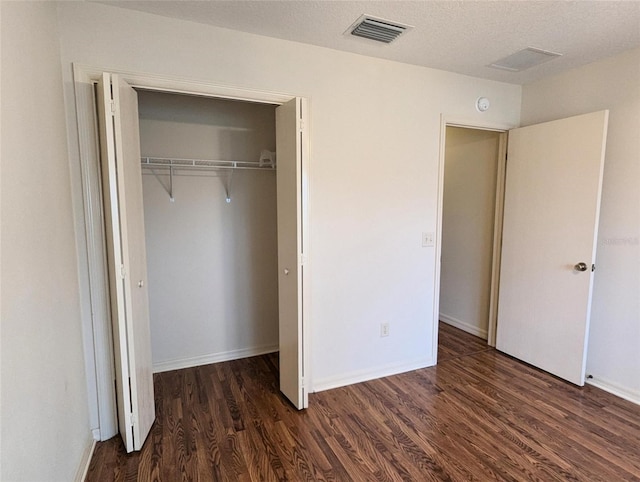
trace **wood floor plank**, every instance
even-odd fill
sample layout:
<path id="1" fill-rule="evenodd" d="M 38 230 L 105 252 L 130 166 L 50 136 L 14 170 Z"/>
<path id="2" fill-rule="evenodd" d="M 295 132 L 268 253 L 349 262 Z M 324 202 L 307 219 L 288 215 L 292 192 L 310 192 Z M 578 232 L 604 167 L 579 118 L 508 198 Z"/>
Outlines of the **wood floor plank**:
<path id="1" fill-rule="evenodd" d="M 447 435 L 447 429 L 452 423 L 436 416 L 432 416 L 429 412 L 413 402 L 411 398 L 404 394 L 397 396 L 390 394 L 385 395 L 382 388 L 390 383 L 390 379 L 378 380 L 377 384 L 383 387 L 371 386 L 363 387 L 372 391 L 372 395 L 385 399 L 393 400 L 389 405 L 396 419 L 393 423 L 398 427 L 394 432 L 402 432 L 412 438 L 414 442 L 428 451 L 429 456 L 434 458 L 440 466 L 448 467 L 447 473 L 457 480 L 465 480 L 472 477 L 472 467 L 460 465 L 458 461 L 464 453 L 460 450 L 460 446 L 454 443 L 445 443 L 450 439 Z M 449 453 L 454 454 L 453 458 L 449 457 Z M 396 394 L 402 393 L 397 388 Z"/>
<path id="2" fill-rule="evenodd" d="M 632 453 L 626 453 L 629 449 L 633 451 L 633 447 L 639 447 L 634 443 L 635 437 L 620 438 L 607 430 L 601 430 L 591 422 L 598 410 L 587 411 L 581 418 L 571 415 L 579 404 L 574 403 L 579 400 L 582 406 L 586 401 L 581 397 L 574 397 L 581 389 L 554 378 L 553 385 L 562 384 L 553 390 L 558 395 L 553 399 L 559 408 L 558 415 L 554 417 L 543 409 L 544 405 L 541 398 L 536 396 L 532 397 L 524 391 L 528 388 L 524 385 L 521 390 L 515 390 L 511 388 L 502 391 L 503 395 L 495 409 L 490 415 L 498 419 L 506 414 L 512 414 L 508 419 L 515 427 L 537 427 L 535 435 L 553 445 L 558 452 L 563 448 L 558 445 L 558 441 L 566 440 L 566 447 L 578 444 L 588 455 L 587 459 L 583 461 L 588 466 L 598 463 L 598 460 L 610 453 L 609 447 L 612 443 L 616 448 L 614 457 L 618 463 L 626 466 L 626 471 L 633 472 L 640 470 L 634 466 L 638 461 L 638 452 Z M 616 471 L 616 475 L 610 474 L 611 480 L 624 476 L 624 472 Z M 584 438 L 581 432 L 586 432 L 590 434 L 590 438 Z M 498 396 L 494 394 L 488 398 L 494 398 Z M 488 381 L 484 388 L 491 382 Z"/>
<path id="3" fill-rule="evenodd" d="M 464 332 L 444 322 L 440 322 L 439 327 L 438 356 L 438 361 L 441 362 L 451 358 L 468 355 L 492 349 L 488 345 L 486 340 L 467 333 L 461 336 L 457 335 Z"/>
<path id="4" fill-rule="evenodd" d="M 640 481 L 640 407 L 591 386 L 579 388 L 494 350 L 485 341 L 441 323 L 438 366 L 310 395 L 309 409 L 296 411 L 278 391 L 278 353 L 154 375 L 157 419 L 140 453 L 126 454 L 119 436 L 97 444 L 89 469 L 86 481 L 287 481 L 458 481 L 462 480 L 545 481 Z"/>
<path id="5" fill-rule="evenodd" d="M 554 454 L 562 452 L 566 445 L 560 445 L 555 442 L 564 438 L 557 430 L 558 421 L 547 417 L 541 412 L 536 418 L 532 418 L 528 415 L 535 407 L 528 405 L 528 399 L 515 396 L 510 397 L 508 391 L 487 393 L 483 390 L 478 390 L 473 398 L 475 405 L 473 410 L 468 410 L 468 417 L 474 426 L 482 426 L 487 419 L 492 424 L 484 430 L 490 430 L 494 426 L 500 426 L 502 430 L 502 435 L 516 445 L 523 444 L 530 454 L 535 454 L 539 464 L 544 468 L 555 467 L 555 472 L 562 476 L 563 480 L 570 480 L 574 477 L 567 471 L 567 466 L 563 466 L 561 456 Z M 580 471 L 580 464 L 576 464 L 574 469 Z M 466 391 L 474 390 L 470 386 Z M 549 450 L 546 445 L 553 445 Z M 451 388 L 457 391 L 457 386 Z M 537 442 L 541 440 L 543 445 Z"/>

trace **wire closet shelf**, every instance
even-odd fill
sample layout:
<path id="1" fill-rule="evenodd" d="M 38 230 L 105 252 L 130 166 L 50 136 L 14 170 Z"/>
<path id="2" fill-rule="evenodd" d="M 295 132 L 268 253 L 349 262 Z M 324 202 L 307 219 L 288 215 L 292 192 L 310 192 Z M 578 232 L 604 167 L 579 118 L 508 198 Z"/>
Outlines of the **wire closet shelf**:
<path id="1" fill-rule="evenodd" d="M 216 160 L 198 159 L 174 158 L 142 157 L 141 160 L 142 167 L 153 168 L 170 168 L 179 169 L 202 170 L 236 169 L 275 170 L 275 164 L 271 162 L 255 161 Z"/>
<path id="2" fill-rule="evenodd" d="M 198 159 L 176 158 L 141 157 L 141 167 L 150 170 L 153 174 L 163 186 L 169 195 L 171 202 L 175 201 L 173 189 L 173 175 L 198 175 L 199 172 L 215 171 L 223 173 L 227 204 L 231 201 L 230 190 L 233 171 L 238 170 L 250 170 L 273 171 L 276 169 L 275 162 L 269 160 L 251 161 L 221 160 Z M 169 172 L 169 186 L 165 186 L 161 179 L 158 176 L 156 169 L 167 169 Z"/>

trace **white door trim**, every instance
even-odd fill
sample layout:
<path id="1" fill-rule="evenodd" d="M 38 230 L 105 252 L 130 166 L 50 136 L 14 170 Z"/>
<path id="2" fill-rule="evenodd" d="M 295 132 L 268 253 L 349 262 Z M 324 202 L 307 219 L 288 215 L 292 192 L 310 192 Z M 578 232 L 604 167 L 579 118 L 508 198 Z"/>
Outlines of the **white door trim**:
<path id="1" fill-rule="evenodd" d="M 110 318 L 106 264 L 106 251 L 100 178 L 99 151 L 97 135 L 95 101 L 93 86 L 101 77 L 103 72 L 115 73 L 132 86 L 142 89 L 195 95 L 280 105 L 296 97 L 303 97 L 309 107 L 310 99 L 299 95 L 269 92 L 203 81 L 190 80 L 147 73 L 139 73 L 115 69 L 94 67 L 73 63 L 73 73 L 76 107 L 84 212 L 85 232 L 76 234 L 83 237 L 82 244 L 86 244 L 88 262 L 89 302 L 91 309 L 91 319 L 82 320 L 84 330 L 93 334 L 93 359 L 85 362 L 90 378 L 94 378 L 99 418 L 99 440 L 106 440 L 118 433 L 115 401 L 113 355 L 113 344 Z M 310 296 L 309 229 L 309 161 L 302 164 L 302 197 L 304 204 L 302 214 L 305 260 L 303 274 L 303 317 L 304 371 L 306 380 L 310 379 L 309 365 L 310 355 L 310 318 L 309 314 Z M 309 142 L 307 135 L 304 142 Z"/>
<path id="2" fill-rule="evenodd" d="M 499 151 L 494 231 L 491 287 L 490 292 L 490 310 L 488 332 L 488 342 L 489 346 L 495 346 L 495 339 L 497 315 L 497 303 L 502 225 L 502 217 L 503 209 L 507 138 L 509 130 L 519 126 L 510 124 L 482 123 L 475 120 L 463 119 L 441 114 L 440 141 L 438 172 L 437 212 L 436 225 L 436 257 L 434 279 L 433 343 L 432 349 L 435 363 L 437 363 L 438 341 L 439 309 L 441 266 L 441 254 L 444 183 L 446 127 L 460 127 L 472 129 L 497 131 L 501 133 Z"/>

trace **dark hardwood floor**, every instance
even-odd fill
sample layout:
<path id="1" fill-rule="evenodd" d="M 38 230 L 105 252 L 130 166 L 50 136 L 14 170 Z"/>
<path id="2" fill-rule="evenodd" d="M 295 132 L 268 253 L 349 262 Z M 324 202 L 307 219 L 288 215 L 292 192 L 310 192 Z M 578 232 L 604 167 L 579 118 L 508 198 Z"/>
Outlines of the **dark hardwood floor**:
<path id="1" fill-rule="evenodd" d="M 487 341 L 478 337 L 471 335 L 441 321 L 439 327 L 438 352 L 438 363 L 454 358 L 477 354 L 484 351 L 493 349 L 487 345 Z"/>
<path id="2" fill-rule="evenodd" d="M 141 453 L 125 454 L 119 437 L 97 444 L 86 481 L 179 481 L 183 480 L 298 481 L 417 481 L 440 480 L 640 481 L 640 407 L 590 386 L 578 388 L 488 348 L 484 341 L 441 323 L 439 366 L 310 395 L 310 408 L 298 413 L 277 392 L 277 354 L 262 356 L 155 375 L 157 419 Z"/>

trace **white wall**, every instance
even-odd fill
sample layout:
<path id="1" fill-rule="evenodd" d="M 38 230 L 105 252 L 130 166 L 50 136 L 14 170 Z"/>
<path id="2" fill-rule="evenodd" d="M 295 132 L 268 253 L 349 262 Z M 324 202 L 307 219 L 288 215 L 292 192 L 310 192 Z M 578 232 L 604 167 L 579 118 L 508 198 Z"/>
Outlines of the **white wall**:
<path id="1" fill-rule="evenodd" d="M 155 370 L 167 370 L 278 350 L 278 321 L 276 171 L 233 171 L 230 188 L 231 203 L 225 201 L 225 174 L 210 171 L 193 176 L 175 175 L 173 185 L 175 202 L 171 202 L 166 190 L 149 170 L 144 170 L 143 182 L 153 362 Z M 275 106 L 140 91 L 139 98 L 141 149 L 143 156 L 227 160 L 258 160 L 261 149 L 275 150 Z M 169 177 L 163 174 L 160 179 L 168 186 Z M 184 175 L 194 171 L 177 171 Z"/>
<path id="2" fill-rule="evenodd" d="M 605 109 L 610 110 L 599 234 L 586 374 L 591 374 L 597 384 L 640 403 L 640 295 L 640 190 L 637 185 L 640 176 L 640 48 L 523 87 L 522 121 L 524 125 Z"/>
<path id="3" fill-rule="evenodd" d="M 2 411 L 0 416 L 3 444 L 1 453 L 2 467 L 0 479 L 8 481 L 71 481 L 87 458 L 92 442 L 89 421 L 81 332 L 78 283 L 68 158 L 55 5 L 47 2 L 2 2 L 2 107 L 1 251 L 2 321 L 1 347 Z"/>
<path id="4" fill-rule="evenodd" d="M 71 62 L 122 70 L 143 72 L 305 96 L 310 99 L 311 166 L 310 171 L 310 285 L 305 288 L 310 292 L 311 379 L 314 389 L 325 388 L 433 363 L 434 301 L 435 249 L 421 247 L 421 232 L 436 230 L 440 120 L 441 113 L 472 121 L 516 125 L 520 116 L 521 87 L 223 29 L 86 2 L 64 2 L 59 7 L 63 71 L 69 72 Z M 485 115 L 475 111 L 475 99 L 482 94 L 492 100 L 492 107 Z M 75 130 L 74 105 L 67 105 L 68 127 Z M 380 338 L 381 322 L 390 322 L 390 337 Z M 70 72 L 66 79 L 66 89 L 72 88 Z"/>
<path id="5" fill-rule="evenodd" d="M 487 339 L 489 307 L 497 166 L 500 136 L 499 132 L 453 127 L 447 127 L 446 136 L 441 265 L 440 307 L 440 319 L 477 336 Z"/>

